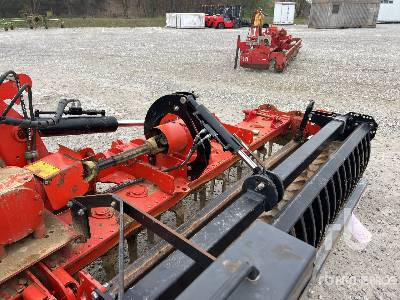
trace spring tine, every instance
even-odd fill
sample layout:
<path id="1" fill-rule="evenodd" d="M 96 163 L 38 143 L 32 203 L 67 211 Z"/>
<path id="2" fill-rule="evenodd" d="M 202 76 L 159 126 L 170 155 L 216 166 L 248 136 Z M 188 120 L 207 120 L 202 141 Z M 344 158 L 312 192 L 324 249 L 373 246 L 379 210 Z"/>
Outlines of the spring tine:
<path id="1" fill-rule="evenodd" d="M 108 281 L 115 277 L 116 273 L 115 266 L 118 260 L 118 245 L 110 249 L 107 253 L 102 256 L 102 262 L 103 266 L 106 276 L 106 280 Z"/>
<path id="2" fill-rule="evenodd" d="M 176 217 L 176 226 L 178 227 L 184 223 L 185 219 L 185 207 L 182 200 L 175 205 L 171 211 L 173 211 Z"/>
<path id="3" fill-rule="evenodd" d="M 207 198 L 207 194 L 206 189 L 207 188 L 203 187 L 199 190 L 200 207 L 200 209 L 204 208 L 206 204 Z"/>
<path id="4" fill-rule="evenodd" d="M 228 186 L 230 182 L 230 180 L 231 168 L 228 168 L 226 172 L 226 179 Z"/>
<path id="5" fill-rule="evenodd" d="M 128 249 L 129 258 L 131 263 L 135 261 L 138 257 L 138 250 L 137 237 L 139 233 L 139 231 L 135 231 L 126 237 Z"/>
<path id="6" fill-rule="evenodd" d="M 344 177 L 340 174 L 342 171 L 342 165 L 335 174 L 334 177 L 335 181 L 336 181 L 334 185 L 335 187 L 336 195 L 335 199 L 336 205 L 335 216 L 340 208 L 341 202 L 341 200 L 343 196 L 343 189 L 344 183 L 341 178 Z"/>

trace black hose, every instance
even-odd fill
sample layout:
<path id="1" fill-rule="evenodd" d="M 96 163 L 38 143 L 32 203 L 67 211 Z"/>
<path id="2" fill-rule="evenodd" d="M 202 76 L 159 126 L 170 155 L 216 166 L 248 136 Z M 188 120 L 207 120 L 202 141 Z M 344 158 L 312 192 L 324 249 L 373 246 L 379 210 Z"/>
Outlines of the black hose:
<path id="1" fill-rule="evenodd" d="M 32 106 L 32 95 L 31 88 L 28 84 L 24 84 L 18 91 L 16 95 L 13 98 L 10 103 L 4 111 L 2 115 L 2 117 L 5 117 L 9 112 L 15 104 L 20 97 L 21 97 L 22 93 L 26 90 L 28 91 L 28 94 L 29 106 Z M 33 108 L 30 108 L 31 114 L 31 118 L 33 115 Z M 26 117 L 28 116 L 23 116 Z"/>
<path id="2" fill-rule="evenodd" d="M 164 170 L 164 172 L 168 173 L 175 170 L 179 169 L 188 163 L 190 159 L 199 146 L 203 144 L 204 141 L 212 137 L 211 136 L 210 134 L 207 135 L 203 138 L 202 139 L 199 133 L 195 138 L 193 142 L 193 144 L 189 152 L 184 161 L 180 163 L 180 164 Z"/>
<path id="3" fill-rule="evenodd" d="M 18 76 L 14 71 L 10 70 L 11 71 L 8 71 L 0 76 L 0 85 L 6 80 L 9 75 L 13 75 L 14 78 L 17 83 L 19 82 L 19 80 Z M 17 85 L 18 87 L 18 84 Z"/>
<path id="4" fill-rule="evenodd" d="M 4 116 L 4 113 L 0 118 L 0 124 L 5 124 L 9 125 L 25 127 L 30 128 L 38 128 L 36 129 L 47 128 L 53 126 L 57 124 L 61 118 L 64 112 L 64 110 L 69 103 L 77 101 L 74 99 L 62 99 L 58 104 L 57 111 L 56 109 L 56 114 L 51 118 L 44 120 L 23 120 Z M 33 115 L 33 110 L 31 112 Z"/>

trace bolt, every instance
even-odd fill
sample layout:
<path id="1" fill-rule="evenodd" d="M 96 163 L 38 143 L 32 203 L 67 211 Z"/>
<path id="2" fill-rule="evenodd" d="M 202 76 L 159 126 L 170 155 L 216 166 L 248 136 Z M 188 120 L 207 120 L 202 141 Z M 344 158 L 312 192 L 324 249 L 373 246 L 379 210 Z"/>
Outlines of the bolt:
<path id="1" fill-rule="evenodd" d="M 256 191 L 260 191 L 265 188 L 265 184 L 262 182 L 260 183 L 259 183 L 255 189 Z"/>
<path id="2" fill-rule="evenodd" d="M 83 209 L 79 209 L 77 213 L 79 216 L 83 216 L 85 212 L 84 211 Z"/>
<path id="3" fill-rule="evenodd" d="M 114 201 L 111 203 L 111 207 L 115 208 L 117 204 L 116 201 Z"/>
<path id="4" fill-rule="evenodd" d="M 48 180 L 44 180 L 43 183 L 45 185 L 47 185 L 51 182 Z"/>
<path id="5" fill-rule="evenodd" d="M 185 104 L 187 100 L 186 97 L 181 97 L 180 100 L 181 104 Z"/>
<path id="6" fill-rule="evenodd" d="M 104 283 L 103 286 L 104 288 L 108 289 L 110 286 L 110 284 L 108 283 Z"/>
<path id="7" fill-rule="evenodd" d="M 91 294 L 92 299 L 99 299 L 99 296 L 94 290 Z"/>
<path id="8" fill-rule="evenodd" d="M 175 106 L 174 109 L 175 112 L 179 111 L 179 107 L 177 106 Z"/>
<path id="9" fill-rule="evenodd" d="M 68 201 L 67 205 L 65 205 L 69 208 L 71 208 L 73 206 L 73 202 L 72 201 Z"/>
<path id="10" fill-rule="evenodd" d="M 187 170 L 190 170 L 188 171 L 192 170 L 192 167 L 188 165 L 187 168 Z"/>

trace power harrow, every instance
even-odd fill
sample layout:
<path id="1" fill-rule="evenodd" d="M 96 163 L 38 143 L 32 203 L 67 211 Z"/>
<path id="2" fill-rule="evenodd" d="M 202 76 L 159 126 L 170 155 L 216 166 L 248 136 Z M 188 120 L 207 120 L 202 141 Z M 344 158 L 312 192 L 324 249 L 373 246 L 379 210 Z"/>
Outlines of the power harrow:
<path id="1" fill-rule="evenodd" d="M 318 263 L 326 252 L 322 246 L 331 224 L 340 219 L 344 208 L 353 208 L 367 185 L 362 177 L 370 156 L 371 142 L 378 127 L 372 117 L 353 113 L 343 115 L 314 109 L 312 101 L 305 111 L 282 112 L 268 104 L 244 112 L 244 119 L 236 125 L 224 124 L 199 102 L 196 94 L 181 92 L 161 97 L 149 108 L 145 120 L 118 120 L 101 110 L 84 109 L 77 99 L 62 99 L 54 111 L 33 110 L 32 81 L 28 76 L 10 71 L 0 77 L 0 128 L 2 139 L 0 146 L 0 299 L 197 299 L 256 298 L 285 299 L 299 297 L 317 269 Z M 125 142 L 116 139 L 108 150 L 98 154 L 89 148 L 75 150 L 62 146 L 54 154 L 48 151 L 41 137 L 111 132 L 126 126 L 143 126 L 145 136 Z M 82 269 L 99 258 L 108 274 L 107 282 L 100 283 Z M 153 247 L 138 254 L 138 241 L 145 238 Z M 176 224 L 165 224 L 167 214 L 173 214 Z M 128 265 L 123 264 L 128 255 L 130 260 Z M 118 274 L 114 268 L 118 263 Z"/>
<path id="2" fill-rule="evenodd" d="M 234 68 L 236 69 L 240 58 L 240 66 L 246 68 L 259 69 L 268 70 L 271 63 L 273 63 L 275 72 L 282 72 L 291 60 L 295 58 L 300 48 L 302 43 L 301 39 L 287 34 L 287 31 L 283 28 L 272 27 L 264 29 L 252 27 L 250 28 L 246 41 L 241 41 L 240 35 L 238 36 Z"/>

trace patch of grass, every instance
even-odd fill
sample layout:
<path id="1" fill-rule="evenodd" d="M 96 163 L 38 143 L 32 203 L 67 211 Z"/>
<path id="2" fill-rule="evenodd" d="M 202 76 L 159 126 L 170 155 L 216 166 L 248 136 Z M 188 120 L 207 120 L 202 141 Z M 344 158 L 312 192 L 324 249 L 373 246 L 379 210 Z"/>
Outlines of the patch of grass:
<path id="1" fill-rule="evenodd" d="M 91 18 L 85 17 L 87 18 L 63 18 L 64 23 L 66 28 L 75 27 L 165 27 L 165 17 L 145 18 Z"/>
<path id="2" fill-rule="evenodd" d="M 76 17 L 72 18 L 66 18 L 54 17 L 54 19 L 62 19 L 66 28 L 81 27 L 165 27 L 165 17 L 143 18 L 96 18 L 90 17 L 80 18 Z M 12 22 L 15 28 L 27 28 L 28 26 L 24 19 L 13 20 L 13 18 L 3 20 L 7 22 L 13 21 Z M 49 27 L 59 27 L 61 22 L 53 21 L 48 21 Z M 1 26 L 3 22 L 0 22 Z"/>

